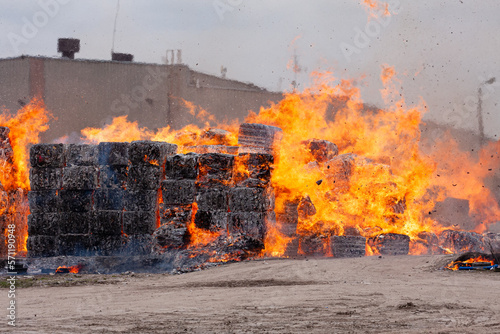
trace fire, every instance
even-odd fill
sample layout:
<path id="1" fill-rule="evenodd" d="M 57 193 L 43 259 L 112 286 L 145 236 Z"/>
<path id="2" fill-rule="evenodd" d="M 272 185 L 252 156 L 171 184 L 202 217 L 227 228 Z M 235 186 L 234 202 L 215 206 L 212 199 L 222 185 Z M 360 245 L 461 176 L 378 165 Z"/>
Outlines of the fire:
<path id="1" fill-rule="evenodd" d="M 359 89 L 350 80 L 338 80 L 330 73 L 314 73 L 315 85 L 301 92 L 296 91 L 285 94 L 283 100 L 248 116 L 246 122 L 277 126 L 283 130 L 283 137 L 277 152 L 271 182 L 276 194 L 276 212 L 282 212 L 287 203 L 298 203 L 299 219 L 296 234 L 302 239 L 317 235 L 322 243 L 312 245 L 328 256 L 331 236 L 353 231 L 366 237 L 371 237 L 384 233 L 407 234 L 412 240 L 410 254 L 425 254 L 427 242 L 418 236 L 423 232 L 439 234 L 444 228 L 426 214 L 434 209 L 435 203 L 449 196 L 468 200 L 478 233 L 484 231 L 490 223 L 500 220 L 500 208 L 491 191 L 484 187 L 484 180 L 500 167 L 500 142 L 494 142 L 482 148 L 478 155 L 460 151 L 457 144 L 450 138 L 446 138 L 437 144 L 430 155 L 423 154 L 420 145 L 420 127 L 426 108 L 423 102 L 415 106 L 408 106 L 397 88 L 400 84 L 395 68 L 385 65 L 382 69 L 381 78 L 384 88 L 381 93 L 387 105 L 385 109 L 367 108 L 363 103 Z M 178 130 L 167 127 L 155 130 L 140 127 L 138 122 L 129 121 L 126 116 L 117 117 L 108 125 L 101 129 L 89 128 L 82 130 L 82 140 L 86 142 L 150 140 L 171 142 L 179 146 L 179 153 L 192 152 L 195 146 L 206 145 L 237 146 L 238 122 L 215 124 L 215 118 L 202 109 L 185 100 L 187 113 L 205 123 L 205 129 L 192 124 Z M 3 164 L 0 181 L 6 190 L 29 189 L 28 166 L 28 150 L 30 145 L 38 142 L 40 133 L 48 129 L 50 114 L 44 108 L 42 102 L 36 100 L 13 116 L 5 113 L 0 116 L 0 126 L 9 126 L 14 155 L 11 164 Z M 268 223 L 264 254 L 282 257 L 292 239 L 282 234 L 282 225 Z M 191 238 L 189 248 L 207 245 L 216 241 L 221 234 L 198 229 L 193 221 L 198 207 L 194 202 L 188 230 Z M 311 145 L 311 140 L 330 142 L 330 150 L 336 144 L 336 153 L 319 155 Z M 245 157 L 238 157 L 235 162 L 234 179 L 249 174 Z M 23 232 L 24 249 L 27 235 Z M 366 254 L 372 254 L 373 250 L 367 248 Z"/>
<path id="2" fill-rule="evenodd" d="M 50 112 L 46 110 L 43 101 L 34 98 L 30 103 L 22 108 L 15 114 L 5 110 L 0 114 L 0 127 L 7 127 L 10 131 L 8 135 L 12 152 L 12 157 L 0 157 L 0 214 L 13 214 L 14 220 L 16 227 L 16 246 L 17 256 L 25 256 L 26 252 L 26 242 L 28 237 L 27 228 L 27 216 L 29 213 L 29 209 L 26 204 L 26 194 L 30 190 L 29 177 L 29 149 L 32 144 L 37 144 L 40 140 L 40 134 L 49 128 L 48 123 L 52 116 Z"/>
<path id="3" fill-rule="evenodd" d="M 494 260 L 490 260 L 486 258 L 483 256 L 479 256 L 477 257 L 471 258 L 467 260 L 463 261 L 453 261 L 448 264 L 445 268 L 454 271 L 459 270 L 460 267 L 472 267 L 474 263 L 480 263 L 493 266 L 494 264 Z"/>
<path id="4" fill-rule="evenodd" d="M 63 273 L 66 271 L 68 271 L 70 273 L 75 273 L 75 274 L 79 273 L 83 266 L 82 264 L 78 264 L 78 265 L 68 267 L 66 266 L 59 266 L 56 270 L 55 272 L 58 273 Z"/>
<path id="5" fill-rule="evenodd" d="M 380 15 L 386 16 L 390 16 L 391 14 L 388 3 L 379 1 L 377 0 L 363 0 L 362 4 L 365 8 L 369 14 L 370 18 L 376 18 Z"/>
<path id="6" fill-rule="evenodd" d="M 14 154 L 11 166 L 1 165 L 2 171 L 0 175 L 0 181 L 6 190 L 12 190 L 20 188 L 29 190 L 29 171 L 28 167 L 29 159 L 29 149 L 31 145 L 39 142 L 41 133 L 49 129 L 48 123 L 52 116 L 50 112 L 46 110 L 42 100 L 34 99 L 15 114 L 11 114 L 9 111 L 5 110 L 0 115 L 0 126 L 10 128 L 9 137 Z"/>
<path id="7" fill-rule="evenodd" d="M 198 209 L 198 205 L 195 201 L 192 205 L 192 214 L 190 223 L 188 225 L 188 230 L 190 238 L 190 248 L 194 248 L 198 246 L 202 246 L 207 245 L 215 241 L 220 235 L 219 233 L 203 230 L 196 227 L 195 223 L 195 219 L 196 213 Z"/>

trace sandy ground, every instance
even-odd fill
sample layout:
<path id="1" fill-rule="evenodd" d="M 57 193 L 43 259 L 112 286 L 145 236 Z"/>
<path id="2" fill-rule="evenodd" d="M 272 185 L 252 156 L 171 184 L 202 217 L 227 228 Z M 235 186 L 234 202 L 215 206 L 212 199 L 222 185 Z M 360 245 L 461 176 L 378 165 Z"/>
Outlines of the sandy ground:
<path id="1" fill-rule="evenodd" d="M 435 256 L 369 257 L 352 259 L 263 260 L 225 265 L 207 270 L 180 275 L 94 275 L 36 278 L 42 285 L 18 289 L 18 325 L 13 332 L 4 322 L 0 325 L 1 332 L 28 333 L 500 333 L 500 272 L 450 272 L 436 269 L 452 257 Z M 7 290 L 1 289 L 1 305 L 7 305 Z M 75 284 L 79 279 L 83 285 L 71 286 L 50 286 Z"/>

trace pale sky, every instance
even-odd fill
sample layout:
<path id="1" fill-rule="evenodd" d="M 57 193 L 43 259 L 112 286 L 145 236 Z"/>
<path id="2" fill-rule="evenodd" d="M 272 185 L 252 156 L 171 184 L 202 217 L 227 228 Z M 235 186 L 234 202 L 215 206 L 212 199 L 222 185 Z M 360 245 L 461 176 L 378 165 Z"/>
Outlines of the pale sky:
<path id="1" fill-rule="evenodd" d="M 167 49 L 182 49 L 184 63 L 193 69 L 219 76 L 221 66 L 227 67 L 227 78 L 250 82 L 273 91 L 289 89 L 295 74 L 286 68 L 295 51 L 304 70 L 297 78 L 301 88 L 308 85 L 310 71 L 331 69 L 339 78 L 357 78 L 365 101 L 383 107 L 378 91 L 382 87 L 379 78 L 381 64 L 393 65 L 400 76 L 404 95 L 409 104 L 424 100 L 430 109 L 426 117 L 460 127 L 477 129 L 476 109 L 479 85 L 492 77 L 498 78 L 495 83 L 484 86 L 483 106 L 486 133 L 497 140 L 500 135 L 500 0 L 391 0 L 391 6 L 397 13 L 388 18 L 368 21 L 368 14 L 358 0 L 147 0 L 140 1 L 120 0 L 114 51 L 134 54 L 136 62 L 162 63 Z M 61 37 L 80 38 L 81 49 L 76 58 L 109 60 L 112 46 L 113 27 L 118 0 L 0 0 L 0 58 L 30 55 L 57 56 L 57 39 Z"/>

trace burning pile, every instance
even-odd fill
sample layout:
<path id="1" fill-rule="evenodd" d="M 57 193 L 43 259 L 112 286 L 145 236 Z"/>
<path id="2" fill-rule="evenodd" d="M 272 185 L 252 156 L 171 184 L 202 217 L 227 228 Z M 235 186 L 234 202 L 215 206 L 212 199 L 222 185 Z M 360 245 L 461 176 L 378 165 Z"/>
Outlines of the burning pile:
<path id="1" fill-rule="evenodd" d="M 130 143 L 103 142 L 98 145 L 54 144 L 39 144 L 32 146 L 30 154 L 32 168 L 30 174 L 32 190 L 29 194 L 30 207 L 28 249 L 30 257 L 69 255 L 76 256 L 103 255 L 132 255 L 149 254 L 153 249 L 160 253 L 166 250 L 203 246 L 216 242 L 230 244 L 238 243 L 240 249 L 258 252 L 264 247 L 267 222 L 273 222 L 274 194 L 270 181 L 273 156 L 268 154 L 250 153 L 241 153 L 237 156 L 222 153 L 188 154 L 176 154 L 177 146 L 169 143 L 146 141 L 137 141 Z"/>
<path id="2" fill-rule="evenodd" d="M 488 225 L 500 220 L 500 207 L 490 190 L 482 185 L 489 172 L 497 170 L 500 164 L 498 141 L 484 147 L 477 158 L 461 152 L 453 141 L 438 143 L 429 155 L 423 154 L 419 145 L 421 117 L 425 106 L 408 108 L 395 88 L 396 79 L 393 69 L 386 67 L 382 71 L 383 95 L 389 106 L 386 110 L 365 107 L 360 98 L 359 90 L 346 80 L 334 85 L 329 74 L 318 75 L 318 84 L 304 92 L 287 93 L 282 101 L 247 117 L 247 123 L 222 126 L 218 129 L 209 128 L 211 117 L 203 110 L 197 112 L 200 117 L 209 120 L 205 131 L 191 125 L 177 131 L 167 128 L 151 131 L 120 116 L 104 129 L 84 129 L 82 140 L 93 145 L 34 145 L 31 152 L 31 174 L 29 250 L 32 256 L 133 254 L 160 253 L 181 249 L 197 254 L 207 254 L 214 261 L 237 259 L 250 255 L 291 256 L 298 254 L 341 257 L 380 254 L 437 254 L 470 251 L 484 251 L 486 241 L 498 245 L 498 236 L 482 235 Z M 431 214 L 437 203 L 451 197 L 468 203 L 471 218 L 475 218 L 475 231 L 461 231 L 457 228 L 444 228 Z M 26 162 L 24 172 L 13 172 L 19 182 L 7 189 L 28 189 Z M 22 171 L 22 165 L 14 158 L 11 165 Z M 8 168 L 2 167 L 6 175 L 12 175 Z"/>

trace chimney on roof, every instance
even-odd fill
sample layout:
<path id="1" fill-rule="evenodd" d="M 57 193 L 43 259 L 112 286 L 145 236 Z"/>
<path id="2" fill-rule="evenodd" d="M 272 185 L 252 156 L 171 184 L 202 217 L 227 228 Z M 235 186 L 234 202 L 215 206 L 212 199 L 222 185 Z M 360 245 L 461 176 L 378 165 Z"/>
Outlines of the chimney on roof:
<path id="1" fill-rule="evenodd" d="M 75 53 L 80 51 L 80 40 L 78 39 L 66 38 L 61 38 L 59 39 L 58 40 L 58 52 L 62 52 L 62 57 L 71 59 L 75 59 L 74 58 Z"/>
<path id="2" fill-rule="evenodd" d="M 112 61 L 130 62 L 134 61 L 133 60 L 133 54 L 119 53 L 112 52 Z"/>

